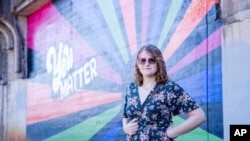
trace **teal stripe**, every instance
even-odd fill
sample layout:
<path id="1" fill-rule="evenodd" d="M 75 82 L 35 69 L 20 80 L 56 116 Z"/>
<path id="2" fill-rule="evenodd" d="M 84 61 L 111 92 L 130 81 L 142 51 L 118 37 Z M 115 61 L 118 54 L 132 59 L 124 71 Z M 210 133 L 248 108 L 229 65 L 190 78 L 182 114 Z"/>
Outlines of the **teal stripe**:
<path id="1" fill-rule="evenodd" d="M 121 54 L 125 63 L 128 63 L 129 59 L 129 56 L 127 51 L 125 42 L 123 38 L 122 30 L 121 30 L 117 15 L 116 16 L 116 12 L 112 0 L 98 0 L 98 3 L 104 17 L 107 23 L 113 37 L 117 46 L 118 47 Z M 99 35 L 102 36 L 106 36 L 104 35 Z"/>
<path id="2" fill-rule="evenodd" d="M 197 128 L 192 131 L 185 134 L 175 139 L 175 141 L 222 141 L 224 140 L 214 135 L 209 133 L 201 128 Z M 177 126 L 185 120 L 181 118 L 177 116 L 177 117 L 174 118 L 174 122 L 175 126 Z"/>
<path id="3" fill-rule="evenodd" d="M 158 47 L 161 48 L 163 47 L 164 40 L 165 40 L 170 29 L 174 22 L 174 20 L 176 17 L 179 10 L 180 9 L 183 2 L 183 0 L 178 0 L 174 1 L 171 1 L 171 5 L 168 7 L 170 8 L 168 12 L 167 17 L 166 19 L 161 33 L 160 36 L 158 44 Z"/>
<path id="4" fill-rule="evenodd" d="M 116 106 L 116 107 L 103 112 L 100 114 L 85 121 L 62 132 L 51 137 L 46 139 L 45 141 L 86 141 L 90 139 L 93 136 L 100 130 L 110 121 L 120 112 L 121 106 L 121 105 Z M 66 120 L 65 122 L 67 122 Z"/>

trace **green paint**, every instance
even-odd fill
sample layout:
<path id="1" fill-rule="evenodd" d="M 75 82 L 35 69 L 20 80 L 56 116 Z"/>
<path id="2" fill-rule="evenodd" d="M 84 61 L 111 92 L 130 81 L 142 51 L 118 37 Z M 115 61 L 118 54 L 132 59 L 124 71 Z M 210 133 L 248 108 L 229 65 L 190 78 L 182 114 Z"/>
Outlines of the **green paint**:
<path id="1" fill-rule="evenodd" d="M 119 17 L 118 19 L 115 8 L 112 0 L 98 0 L 98 2 L 100 9 L 102 12 L 106 22 L 112 35 L 117 47 L 119 48 L 120 54 L 121 54 L 123 59 L 126 62 L 124 63 L 128 63 L 129 59 L 129 57 L 128 53 L 126 49 L 126 44 L 124 39 L 122 35 L 123 35 L 119 21 Z"/>
<path id="2" fill-rule="evenodd" d="M 175 139 L 175 141 L 222 141 L 224 140 L 220 138 L 212 134 L 211 134 L 204 130 L 200 128 L 197 128 L 192 131 L 181 136 Z M 185 120 L 181 118 L 177 116 L 177 117 L 174 118 L 174 121 L 175 125 L 178 125 L 184 121 Z"/>
<path id="3" fill-rule="evenodd" d="M 120 112 L 121 106 L 122 105 L 120 105 L 116 107 L 103 112 L 103 113 L 100 114 L 85 121 L 62 132 L 51 137 L 46 139 L 45 141 L 86 141 L 88 140 L 100 130 L 113 118 Z M 65 122 L 67 122 L 66 120 Z"/>
<path id="4" fill-rule="evenodd" d="M 111 120 L 120 112 L 121 105 L 118 106 L 103 112 L 96 116 L 91 118 L 68 129 L 45 140 L 46 141 L 71 141 L 69 140 L 76 141 L 86 141 L 90 139 L 92 137 L 99 131 Z M 222 141 L 224 140 L 220 138 L 212 134 L 211 134 L 204 130 L 200 128 L 196 128 L 196 129 L 175 139 L 175 141 Z M 177 116 L 177 117 L 174 118 L 174 121 L 175 125 L 178 125 L 184 121 L 185 120 L 181 118 Z"/>

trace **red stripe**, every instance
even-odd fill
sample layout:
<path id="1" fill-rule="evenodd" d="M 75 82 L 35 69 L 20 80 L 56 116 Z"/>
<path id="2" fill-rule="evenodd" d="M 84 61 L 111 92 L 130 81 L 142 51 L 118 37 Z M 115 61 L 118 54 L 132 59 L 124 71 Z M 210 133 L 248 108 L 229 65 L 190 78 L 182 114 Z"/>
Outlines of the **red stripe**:
<path id="1" fill-rule="evenodd" d="M 126 30 L 128 40 L 132 55 L 133 54 L 135 54 L 137 49 L 136 29 L 135 16 L 134 4 L 134 0 L 122 0 L 120 1 L 121 9 L 122 13 Z"/>
<path id="2" fill-rule="evenodd" d="M 169 58 L 178 48 L 189 35 L 195 28 L 198 24 L 211 8 L 214 4 L 218 3 L 218 0 L 207 0 L 205 1 L 206 3 L 203 1 L 197 0 L 193 0 L 179 25 L 178 26 L 175 33 L 173 35 L 165 49 L 163 53 L 164 59 L 167 61 Z"/>
<path id="3" fill-rule="evenodd" d="M 45 59 L 49 48 L 52 45 L 58 48 L 59 42 L 63 42 L 73 48 L 74 60 L 74 66 L 78 66 L 78 65 L 83 63 L 91 57 L 95 57 L 97 62 L 97 70 L 98 76 L 104 79 L 117 84 L 122 84 L 122 80 L 119 74 L 113 70 L 113 68 L 92 48 L 88 42 L 79 35 L 63 16 L 59 13 L 52 3 L 49 3 L 28 17 L 28 46 L 33 49 L 44 55 Z M 111 78 L 109 74 L 113 74 Z M 63 31 L 62 29 L 63 26 Z"/>
<path id="4" fill-rule="evenodd" d="M 147 34 L 148 24 L 149 20 L 148 22 L 149 17 L 150 5 L 150 0 L 143 0 L 142 3 L 142 20 L 143 22 L 141 24 L 141 29 L 142 27 L 141 34 L 141 38 L 142 36 L 141 40 L 141 44 L 144 45 L 146 42 Z"/>
<path id="5" fill-rule="evenodd" d="M 192 62 L 197 60 L 215 49 L 221 46 L 221 28 L 219 28 L 212 34 L 202 42 L 195 48 L 191 51 L 176 64 L 176 65 L 169 69 L 168 74 L 171 75 L 181 69 L 187 66 L 192 63 Z M 206 48 L 207 44 L 208 42 L 209 44 L 208 49 Z"/>
<path id="6" fill-rule="evenodd" d="M 104 92 L 85 90 L 80 90 L 67 99 L 63 101 L 58 101 L 60 100 L 53 101 L 51 97 L 51 90 L 50 86 L 32 83 L 28 83 L 27 88 L 27 124 L 32 124 L 38 122 L 55 118 L 76 112 L 94 107 L 98 106 L 115 101 L 121 100 L 122 96 L 120 93 L 114 93 Z"/>

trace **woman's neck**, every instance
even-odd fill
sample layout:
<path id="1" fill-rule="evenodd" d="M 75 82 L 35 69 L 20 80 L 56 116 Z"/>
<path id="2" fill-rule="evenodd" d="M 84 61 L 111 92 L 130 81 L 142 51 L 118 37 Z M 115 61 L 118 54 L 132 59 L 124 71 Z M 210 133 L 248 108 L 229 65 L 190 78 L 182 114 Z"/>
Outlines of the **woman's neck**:
<path id="1" fill-rule="evenodd" d="M 142 87 L 145 89 L 151 88 L 156 82 L 155 79 L 155 77 L 145 77 L 144 76 L 143 81 Z"/>
<path id="2" fill-rule="evenodd" d="M 143 76 L 143 83 L 150 83 L 155 82 L 155 76 L 151 76 L 149 77 Z"/>

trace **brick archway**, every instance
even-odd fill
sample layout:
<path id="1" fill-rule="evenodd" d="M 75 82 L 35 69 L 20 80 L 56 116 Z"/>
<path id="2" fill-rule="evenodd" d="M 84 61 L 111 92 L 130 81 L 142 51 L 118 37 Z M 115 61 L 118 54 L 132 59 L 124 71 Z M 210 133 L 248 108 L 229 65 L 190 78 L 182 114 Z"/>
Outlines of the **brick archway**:
<path id="1" fill-rule="evenodd" d="M 9 21 L 2 17 L 0 17 L 0 52 L 1 56 L 0 57 L 2 61 L 1 60 L 0 69 L 0 84 L 4 85 L 8 82 L 7 72 L 16 73 L 18 78 L 24 78 L 28 75 L 26 75 L 27 71 L 26 63 L 27 55 L 26 50 L 24 45 L 21 41 L 20 36 L 21 38 L 21 34 L 17 34 L 19 33 L 15 25 L 12 25 Z M 8 52 L 12 52 L 14 59 L 10 61 L 7 60 Z"/>
<path id="2" fill-rule="evenodd" d="M 6 131 L 7 126 L 5 125 L 5 121 L 7 117 L 5 109 L 8 107 L 8 103 L 9 97 L 8 99 L 9 91 L 9 82 L 11 78 L 9 77 L 11 76 L 15 78 L 20 78 L 21 74 L 22 76 L 24 71 L 23 67 L 24 65 L 22 58 L 24 57 L 22 49 L 24 47 L 20 42 L 20 37 L 15 27 L 6 19 L 0 16 L 0 104 L 0 135 L 0 140 L 4 140 L 4 135 Z"/>

